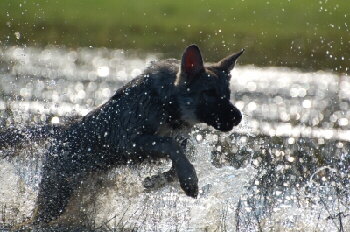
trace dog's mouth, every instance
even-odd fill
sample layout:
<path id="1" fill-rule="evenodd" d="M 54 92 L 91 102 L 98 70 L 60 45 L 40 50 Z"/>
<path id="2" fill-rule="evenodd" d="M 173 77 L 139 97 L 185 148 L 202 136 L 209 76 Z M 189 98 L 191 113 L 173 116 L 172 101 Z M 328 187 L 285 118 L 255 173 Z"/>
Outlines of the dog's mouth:
<path id="1" fill-rule="evenodd" d="M 232 103 L 228 102 L 219 102 L 217 104 L 210 105 L 206 104 L 201 105 L 197 111 L 196 114 L 200 122 L 202 122 L 214 127 L 215 129 L 220 131 L 227 132 L 233 129 L 233 127 L 238 125 L 242 120 L 242 115 L 240 111 Z"/>
<path id="2" fill-rule="evenodd" d="M 218 124 L 216 127 L 214 126 L 215 129 L 223 132 L 228 132 L 232 130 L 233 128 L 233 126 L 229 126 L 223 127 L 222 125 Z"/>
<path id="3" fill-rule="evenodd" d="M 227 132 L 230 131 L 241 122 L 241 116 L 240 119 L 235 119 L 234 122 L 230 123 L 216 123 L 213 125 L 212 126 L 217 130 L 219 130 L 223 132 Z"/>
<path id="4" fill-rule="evenodd" d="M 222 117 L 218 117 L 212 124 L 212 126 L 216 129 L 221 131 L 226 132 L 230 131 L 242 121 L 242 115 L 240 111 L 237 108 L 233 107 L 228 111 L 228 112 L 222 115 Z M 207 123 L 210 124 L 212 123 Z"/>
<path id="5" fill-rule="evenodd" d="M 222 126 L 222 124 L 220 123 L 218 123 L 215 125 L 212 126 L 217 130 L 219 130 L 223 132 L 227 132 L 233 129 L 233 126 Z"/>

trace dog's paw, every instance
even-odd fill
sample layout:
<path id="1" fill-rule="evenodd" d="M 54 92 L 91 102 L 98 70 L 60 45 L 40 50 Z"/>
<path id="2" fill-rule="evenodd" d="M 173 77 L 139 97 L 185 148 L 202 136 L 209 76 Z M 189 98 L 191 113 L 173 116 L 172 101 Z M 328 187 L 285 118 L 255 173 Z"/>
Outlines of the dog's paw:
<path id="1" fill-rule="evenodd" d="M 152 190 L 157 189 L 162 187 L 166 184 L 167 180 L 165 179 L 163 175 L 159 174 L 160 175 L 154 175 L 150 177 L 146 177 L 143 182 L 143 185 L 146 190 Z"/>
<path id="2" fill-rule="evenodd" d="M 198 181 L 196 180 L 191 179 L 187 179 L 180 182 L 181 188 L 185 191 L 186 195 L 195 198 L 197 198 L 198 194 Z"/>
<path id="3" fill-rule="evenodd" d="M 178 173 L 180 185 L 181 187 L 185 192 L 188 196 L 195 198 L 198 196 L 198 180 L 194 167 L 190 164 L 185 168 L 187 169 L 183 169 Z"/>
<path id="4" fill-rule="evenodd" d="M 144 179 L 143 184 L 144 188 L 147 190 L 157 189 L 162 187 L 169 183 L 173 182 L 176 178 L 176 173 L 174 169 L 170 169 L 169 171 L 161 173 L 160 174 L 151 176 Z"/>

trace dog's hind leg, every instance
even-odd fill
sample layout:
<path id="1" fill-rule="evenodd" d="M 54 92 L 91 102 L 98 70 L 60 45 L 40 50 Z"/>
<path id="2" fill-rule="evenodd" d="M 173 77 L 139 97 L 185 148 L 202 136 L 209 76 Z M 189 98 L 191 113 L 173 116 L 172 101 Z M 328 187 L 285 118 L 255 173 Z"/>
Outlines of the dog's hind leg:
<path id="1" fill-rule="evenodd" d="M 65 173 L 64 171 L 56 169 L 53 165 L 44 167 L 42 175 L 42 179 L 39 186 L 39 191 L 37 201 L 37 209 L 35 213 L 33 221 L 37 224 L 47 223 L 55 219 L 63 213 L 66 207 L 74 189 L 75 178 Z"/>

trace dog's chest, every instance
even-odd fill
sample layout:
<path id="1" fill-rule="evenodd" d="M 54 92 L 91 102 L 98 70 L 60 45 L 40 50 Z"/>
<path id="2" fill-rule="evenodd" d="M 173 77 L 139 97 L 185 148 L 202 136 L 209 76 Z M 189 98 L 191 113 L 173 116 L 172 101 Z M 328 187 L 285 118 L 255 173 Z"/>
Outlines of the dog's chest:
<path id="1" fill-rule="evenodd" d="M 156 135 L 163 137 L 171 137 L 177 140 L 181 140 L 188 137 L 189 131 L 190 133 L 190 128 L 187 127 L 179 129 L 174 129 L 168 124 L 162 124 L 158 129 L 156 132 Z"/>

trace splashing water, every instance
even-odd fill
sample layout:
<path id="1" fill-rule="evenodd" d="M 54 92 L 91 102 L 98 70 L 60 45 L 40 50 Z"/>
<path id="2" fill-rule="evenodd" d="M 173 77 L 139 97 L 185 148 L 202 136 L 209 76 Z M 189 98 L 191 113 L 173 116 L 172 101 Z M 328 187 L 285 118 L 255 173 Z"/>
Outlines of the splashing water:
<path id="1" fill-rule="evenodd" d="M 78 188 L 70 202 L 66 213 L 58 220 L 63 224 L 103 231 L 122 229 L 142 231 L 297 231 L 345 231 L 350 229 L 349 210 L 350 190 L 350 156 L 350 133 L 349 116 L 350 82 L 346 75 L 337 75 L 325 72 L 301 73 L 295 69 L 239 67 L 233 71 L 231 80 L 232 100 L 245 115 L 241 124 L 230 133 L 219 133 L 203 125 L 198 126 L 191 134 L 192 142 L 188 152 L 198 173 L 200 192 L 198 200 L 186 197 L 177 182 L 146 193 L 142 185 L 143 178 L 171 168 L 169 162 L 161 161 L 156 164 L 144 164 L 137 166 L 119 167 L 107 173 L 95 173 Z M 156 55 L 142 56 L 117 50 L 81 48 L 75 51 L 53 47 L 42 49 L 35 48 L 9 47 L 0 49 L 0 130 L 12 125 L 37 124 L 43 122 L 55 123 L 69 121 L 70 117 L 84 115 L 110 97 L 116 89 L 141 72 Z M 44 144 L 33 143 L 19 154 L 0 159 L 0 228 L 6 229 L 31 217 L 40 180 L 41 156 L 46 148 Z M 12 151 L 0 151 L 0 156 L 8 155 Z"/>

